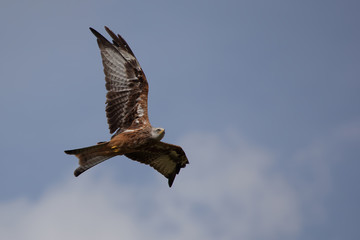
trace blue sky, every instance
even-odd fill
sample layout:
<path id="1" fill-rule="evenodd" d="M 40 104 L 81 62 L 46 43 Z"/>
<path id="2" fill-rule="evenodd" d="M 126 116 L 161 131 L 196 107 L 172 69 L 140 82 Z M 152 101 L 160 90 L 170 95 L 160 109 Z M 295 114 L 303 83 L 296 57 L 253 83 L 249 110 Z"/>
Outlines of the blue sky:
<path id="1" fill-rule="evenodd" d="M 355 1 L 276 1 L 269 1 L 59 1 L 2 1 L 0 9 L 1 42 L 0 47 L 0 112 L 1 116 L 0 207 L 0 238 L 5 239 L 119 239 L 327 239 L 359 239 L 360 203 L 359 175 L 360 160 L 360 56 L 359 3 Z M 103 163 L 78 178 L 73 177 L 73 171 L 77 166 L 77 159 L 64 154 L 62 150 L 91 145 L 110 138 L 105 115 L 105 88 L 100 55 L 95 38 L 87 28 L 92 27 L 105 35 L 104 25 L 121 34 L 131 46 L 149 80 L 149 114 L 152 125 L 166 128 L 165 141 L 183 146 L 191 163 L 177 176 L 172 189 L 168 188 L 166 179 L 149 167 L 119 156 Z"/>

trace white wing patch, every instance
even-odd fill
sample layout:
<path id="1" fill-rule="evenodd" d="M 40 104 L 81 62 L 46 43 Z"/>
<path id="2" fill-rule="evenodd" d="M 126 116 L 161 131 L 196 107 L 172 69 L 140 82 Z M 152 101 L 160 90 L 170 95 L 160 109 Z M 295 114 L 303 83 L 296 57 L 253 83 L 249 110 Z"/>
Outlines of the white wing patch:
<path id="1" fill-rule="evenodd" d="M 134 129 L 128 129 L 122 132 L 122 133 L 126 133 L 133 132 L 141 130 L 145 128 L 145 126 L 142 126 L 142 127 Z"/>
<path id="2" fill-rule="evenodd" d="M 144 115 L 144 111 L 140 104 L 138 104 L 137 109 L 137 113 L 139 117 L 142 117 Z"/>

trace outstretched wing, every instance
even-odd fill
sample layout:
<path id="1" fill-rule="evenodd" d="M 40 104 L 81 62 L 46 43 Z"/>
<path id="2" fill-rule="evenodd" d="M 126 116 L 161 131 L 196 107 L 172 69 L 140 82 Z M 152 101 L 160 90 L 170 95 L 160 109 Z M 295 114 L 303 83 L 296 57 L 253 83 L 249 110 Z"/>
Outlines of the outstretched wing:
<path id="1" fill-rule="evenodd" d="M 117 134 L 127 129 L 138 128 L 142 125 L 149 124 L 147 109 L 148 83 L 144 74 L 135 56 L 127 43 L 120 35 L 116 35 L 109 29 L 105 27 L 106 30 L 113 40 L 112 44 L 104 37 L 94 29 L 90 28 L 91 32 L 97 37 L 97 40 L 101 53 L 105 76 L 107 93 L 106 98 L 106 113 L 111 134 L 117 131 L 116 134 Z"/>
<path id="2" fill-rule="evenodd" d="M 180 169 L 185 167 L 189 163 L 184 151 L 180 146 L 178 146 L 162 142 L 157 142 L 156 144 L 152 145 L 141 150 L 142 151 L 126 154 L 124 155 L 131 159 L 151 166 L 167 178 L 168 180 L 169 187 L 171 187 L 176 176 L 179 173 Z"/>

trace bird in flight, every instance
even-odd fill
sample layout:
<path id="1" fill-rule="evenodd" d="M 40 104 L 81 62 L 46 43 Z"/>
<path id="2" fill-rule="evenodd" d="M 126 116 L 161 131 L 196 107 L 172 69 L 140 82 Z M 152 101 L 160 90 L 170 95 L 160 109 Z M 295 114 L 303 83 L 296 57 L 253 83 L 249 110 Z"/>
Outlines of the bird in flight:
<path id="1" fill-rule="evenodd" d="M 114 134 L 109 141 L 103 142 L 88 147 L 70 150 L 65 150 L 65 154 L 75 155 L 79 160 L 79 166 L 74 172 L 74 176 L 78 176 L 90 168 L 106 160 L 118 155 L 124 155 L 131 159 L 151 166 L 167 178 L 169 187 L 171 187 L 175 178 L 179 171 L 189 163 L 185 153 L 180 146 L 167 143 L 161 141 L 165 134 L 165 129 L 152 127 L 148 118 L 148 108 L 147 104 L 148 94 L 148 83 L 145 75 L 140 65 L 131 49 L 124 39 L 119 35 L 114 34 L 110 29 L 105 26 L 105 29 L 112 39 L 111 43 L 98 32 L 90 27 L 91 32 L 96 36 L 98 45 L 100 49 L 105 76 L 106 86 L 107 91 L 106 98 L 106 114 L 109 126 L 110 134 Z"/>

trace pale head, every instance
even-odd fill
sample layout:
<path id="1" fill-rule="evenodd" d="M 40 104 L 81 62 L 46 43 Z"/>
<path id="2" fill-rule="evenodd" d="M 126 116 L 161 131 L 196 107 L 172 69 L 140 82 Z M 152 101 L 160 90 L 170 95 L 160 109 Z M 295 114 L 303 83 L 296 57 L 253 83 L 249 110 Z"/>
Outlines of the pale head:
<path id="1" fill-rule="evenodd" d="M 159 141 L 164 137 L 165 133 L 165 129 L 161 128 L 152 128 L 151 133 L 151 138 L 155 140 Z"/>

